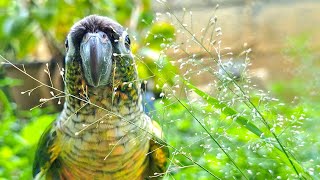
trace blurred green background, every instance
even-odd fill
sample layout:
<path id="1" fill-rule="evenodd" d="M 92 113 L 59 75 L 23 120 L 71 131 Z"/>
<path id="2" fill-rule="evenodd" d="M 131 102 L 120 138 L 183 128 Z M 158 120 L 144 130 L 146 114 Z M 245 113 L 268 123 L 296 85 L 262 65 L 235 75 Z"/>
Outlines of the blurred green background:
<path id="1" fill-rule="evenodd" d="M 55 0 L 51 1 L 23 0 L 21 1 L 0 1 L 0 8 L 0 54 L 11 62 L 29 64 L 35 61 L 53 61 L 62 63 L 64 55 L 64 40 L 72 24 L 88 14 L 97 14 L 109 16 L 128 28 L 132 41 L 132 50 L 136 57 L 140 79 L 148 81 L 148 89 L 155 93 L 155 112 L 151 112 L 152 118 L 160 123 L 167 138 L 171 153 L 169 171 L 165 176 L 166 179 L 215 179 L 209 172 L 222 179 L 245 179 L 240 170 L 250 179 L 299 179 L 294 169 L 282 151 L 272 133 L 275 133 L 291 158 L 302 179 L 320 179 L 320 162 L 319 153 L 320 149 L 318 124 L 320 113 L 319 108 L 319 57 L 315 48 L 311 48 L 312 34 L 307 32 L 288 37 L 277 50 L 281 56 L 289 57 L 291 77 L 266 81 L 249 77 L 251 72 L 244 72 L 239 84 L 244 90 L 250 101 L 232 84 L 233 80 L 227 78 L 228 84 L 216 77 L 219 72 L 217 62 L 202 60 L 210 57 L 202 46 L 196 48 L 199 55 L 193 51 L 184 54 L 174 53 L 176 46 L 186 46 L 194 40 L 187 31 L 184 22 L 180 23 L 171 16 L 163 21 L 153 9 L 150 0 L 106 0 L 102 1 L 90 0 Z M 39 138 L 47 125 L 57 117 L 57 110 L 51 106 L 29 110 L 21 107 L 13 101 L 12 89 L 19 86 L 28 90 L 23 81 L 23 73 L 20 80 L 7 77 L 4 69 L 9 65 L 1 65 L 0 74 L 0 179 L 30 179 L 34 152 Z M 188 81 L 205 91 L 205 95 L 190 92 L 191 87 L 183 82 Z M 266 54 L 255 53 L 248 67 L 256 62 L 263 66 L 263 62 L 257 60 L 261 57 L 266 57 Z M 264 135 L 256 136 L 252 127 L 244 127 L 249 121 Z M 258 109 L 265 118 L 271 129 L 265 126 L 254 107 Z M 217 71 L 198 76 L 211 65 Z M 246 122 L 239 122 L 232 112 L 237 112 Z M 191 19 L 190 12 L 185 12 L 181 17 L 186 20 Z M 233 57 L 247 60 L 244 56 L 235 54 Z M 259 87 L 252 86 L 251 81 L 258 81 Z M 37 99 L 43 98 L 41 93 L 36 95 Z M 219 21 L 229 21 L 222 16 Z M 210 100 L 207 96 L 214 97 L 217 101 Z M 169 10 L 174 15 L 174 10 Z M 43 71 L 42 66 L 38 71 Z M 223 109 L 220 104 L 225 104 Z M 194 19 L 194 23 L 200 20 Z M 186 32 L 179 35 L 181 31 Z M 223 36 L 228 36 L 228 32 Z"/>

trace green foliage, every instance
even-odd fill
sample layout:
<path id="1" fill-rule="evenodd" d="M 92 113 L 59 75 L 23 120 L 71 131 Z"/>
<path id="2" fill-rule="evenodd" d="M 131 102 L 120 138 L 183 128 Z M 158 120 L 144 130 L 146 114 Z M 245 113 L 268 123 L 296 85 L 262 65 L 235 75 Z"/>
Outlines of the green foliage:
<path id="1" fill-rule="evenodd" d="M 246 118 L 242 116 L 237 112 L 236 111 L 217 99 L 211 96 L 210 96 L 193 85 L 189 83 L 186 83 L 186 84 L 189 88 L 193 90 L 200 96 L 205 100 L 208 102 L 208 106 L 204 108 L 209 108 L 212 110 L 213 108 L 218 109 L 220 110 L 222 114 L 233 119 L 234 119 L 234 121 L 243 126 L 253 133 L 259 137 L 264 138 L 264 135 L 262 131 L 253 124 Z"/>
<path id="2" fill-rule="evenodd" d="M 148 32 L 146 36 L 141 39 L 141 44 L 144 44 L 145 46 L 139 48 L 138 55 L 140 60 L 137 62 L 138 66 L 139 76 L 143 79 L 147 79 L 153 77 L 154 83 L 157 87 L 161 87 L 166 83 L 171 85 L 174 84 L 174 77 L 177 72 L 177 68 L 170 63 L 171 59 L 164 54 L 163 50 L 169 46 L 175 40 L 174 33 L 175 29 L 169 23 L 161 22 L 155 22 L 152 26 Z M 158 88 L 153 88 L 153 91 L 159 93 L 162 91 Z"/>
<path id="3" fill-rule="evenodd" d="M 1 155 L 0 164 L 0 177 L 4 178 L 13 179 L 30 179 L 34 154 L 37 143 L 42 133 L 42 130 L 57 116 L 54 114 L 47 114 L 49 110 L 44 110 L 36 109 L 32 111 L 21 112 L 17 113 L 15 110 L 15 106 L 12 105 L 6 97 L 3 91 L 0 88 L 0 105 L 2 113 L 0 115 L 1 126 L 0 127 L 0 157 Z M 0 87 L 4 85 L 8 82 L 13 82 L 13 80 L 6 79 L 6 81 L 0 81 Z"/>
<path id="4" fill-rule="evenodd" d="M 26 1 L 24 2 L 10 1 L 0 4 L 0 8 L 5 12 L 0 14 L 0 24 L 2 24 L 2 28 L 0 32 L 0 39 L 2 40 L 0 53 L 9 59 L 19 59 L 24 58 L 35 51 L 36 45 L 41 39 L 45 38 L 48 42 L 50 46 L 58 46 L 57 48 L 63 47 L 64 41 L 67 34 L 74 22 L 85 16 L 92 14 L 97 14 L 110 17 L 117 20 L 121 24 L 129 28 L 131 34 L 147 33 L 146 32 L 151 30 L 152 35 L 164 38 L 173 34 L 173 27 L 165 23 L 153 24 L 153 13 L 151 9 L 151 5 L 149 0 L 142 1 L 138 4 L 134 4 L 134 0 L 122 0 L 102 1 L 82 1 L 78 0 L 74 1 L 66 1 L 58 0 L 56 1 Z M 138 43 L 147 42 L 153 42 L 156 40 L 138 38 Z M 156 42 L 158 51 L 160 49 Z M 9 56 L 11 51 L 13 56 Z"/>
<path id="5" fill-rule="evenodd" d="M 178 179 L 207 179 L 211 176 L 201 168 L 197 166 L 191 161 L 184 157 L 182 154 L 186 154 L 217 176 L 226 179 L 233 178 L 240 179 L 242 176 L 227 156 L 221 149 L 204 131 L 199 123 L 195 121 L 194 116 L 200 120 L 213 136 L 217 142 L 221 145 L 235 162 L 238 167 L 251 179 L 262 179 L 267 177 L 271 179 L 282 178 L 296 178 L 292 169 L 290 163 L 273 138 L 269 137 L 263 138 L 255 135 L 248 127 L 244 126 L 228 116 L 224 116 L 223 113 L 211 110 L 204 113 L 203 104 L 193 103 L 187 107 L 192 109 L 192 115 L 187 111 L 185 107 L 178 103 L 172 104 L 172 101 L 162 100 L 156 104 L 158 115 L 158 121 L 162 122 L 169 144 L 179 150 L 172 149 L 174 156 L 172 159 L 173 178 Z M 305 104 L 297 105 L 289 104 L 279 106 L 279 102 L 272 102 L 269 106 L 274 106 L 275 108 L 268 109 L 268 113 L 264 115 L 270 120 L 275 121 L 282 121 L 283 124 L 275 129 L 275 133 L 279 136 L 282 142 L 290 153 L 295 155 L 291 157 L 297 169 L 305 178 L 310 179 L 309 173 L 313 171 L 312 165 L 320 163 L 315 152 L 320 147 L 318 142 L 313 145 L 309 138 L 311 133 L 313 144 L 317 138 L 316 131 L 311 130 L 307 133 L 299 131 L 302 129 L 308 129 L 311 125 L 312 119 L 317 117 L 305 111 L 311 106 Z M 265 134 L 271 134 L 260 124 L 254 121 Z M 189 104 L 185 100 L 182 104 Z"/>
<path id="6" fill-rule="evenodd" d="M 171 175 L 175 179 L 208 179 L 212 178 L 233 179 L 242 179 L 246 178 L 253 179 L 319 179 L 320 168 L 319 153 L 320 144 L 318 140 L 319 136 L 315 126 L 318 121 L 319 113 L 318 93 L 313 95 L 315 84 L 304 80 L 304 75 L 318 79 L 315 75 L 318 71 L 311 51 L 308 47 L 307 39 L 303 36 L 289 42 L 293 42 L 287 52 L 297 64 L 297 68 L 301 68 L 310 71 L 297 73 L 295 78 L 291 81 L 281 82 L 282 87 L 292 87 L 285 90 L 274 88 L 272 93 L 280 95 L 278 100 L 260 90 L 251 89 L 247 86 L 239 86 L 231 79 L 229 87 L 217 87 L 216 93 L 206 93 L 187 80 L 185 76 L 179 75 L 185 85 L 184 89 L 187 99 L 179 99 L 172 89 L 167 89 L 165 98 L 157 102 L 156 107 L 158 114 L 155 118 L 162 123 L 170 145 L 173 155 L 170 166 L 173 173 L 166 178 L 170 179 Z M 291 102 L 286 103 L 282 100 L 287 98 L 288 90 L 298 97 Z M 202 98 L 196 98 L 191 91 L 195 93 Z M 191 160 L 185 156 L 191 157 Z"/>

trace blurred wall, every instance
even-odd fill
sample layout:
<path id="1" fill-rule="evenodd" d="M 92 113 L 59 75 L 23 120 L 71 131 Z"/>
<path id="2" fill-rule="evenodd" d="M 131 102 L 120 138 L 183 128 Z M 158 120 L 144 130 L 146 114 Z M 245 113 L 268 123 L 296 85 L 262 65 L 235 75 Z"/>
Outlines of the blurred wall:
<path id="1" fill-rule="evenodd" d="M 222 47 L 231 47 L 233 52 L 236 54 L 244 49 L 245 42 L 248 47 L 252 48 L 251 59 L 253 63 L 252 68 L 257 69 L 264 68 L 268 75 L 268 80 L 276 80 L 290 78 L 290 73 L 291 65 L 288 58 L 283 53 L 287 46 L 288 39 L 303 34 L 310 36 L 310 48 L 314 51 L 319 51 L 320 47 L 320 1 L 318 0 L 224 0 L 208 0 L 198 1 L 190 0 L 182 1 L 175 0 L 171 1 L 166 1 L 171 10 L 169 10 L 180 18 L 184 16 L 185 22 L 190 25 L 190 15 L 189 11 L 192 11 L 192 18 L 193 20 L 191 28 L 193 33 L 200 34 L 201 29 L 206 26 L 215 8 L 216 4 L 219 4 L 219 8 L 215 14 L 218 19 L 218 24 L 222 29 Z M 167 12 L 168 8 L 154 1 L 154 8 L 160 12 Z M 184 36 L 178 36 L 178 41 L 185 41 Z M 201 48 L 194 48 L 194 51 L 201 51 Z M 182 11 L 184 7 L 187 11 Z"/>

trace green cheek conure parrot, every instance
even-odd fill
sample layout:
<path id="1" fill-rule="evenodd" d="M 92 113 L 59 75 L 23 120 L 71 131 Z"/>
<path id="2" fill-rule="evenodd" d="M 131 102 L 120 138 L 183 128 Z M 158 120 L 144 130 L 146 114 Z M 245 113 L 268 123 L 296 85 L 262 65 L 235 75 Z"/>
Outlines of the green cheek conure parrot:
<path id="1" fill-rule="evenodd" d="M 141 92 L 135 62 L 130 50 L 130 39 L 124 28 L 116 22 L 106 17 L 91 15 L 74 24 L 67 37 L 66 44 L 67 51 L 65 61 L 65 102 L 63 110 L 57 119 L 44 132 L 39 142 L 33 166 L 33 175 L 35 179 L 143 179 L 158 178 L 165 172 L 169 154 L 168 149 L 164 142 L 160 126 L 149 118 L 143 111 Z"/>

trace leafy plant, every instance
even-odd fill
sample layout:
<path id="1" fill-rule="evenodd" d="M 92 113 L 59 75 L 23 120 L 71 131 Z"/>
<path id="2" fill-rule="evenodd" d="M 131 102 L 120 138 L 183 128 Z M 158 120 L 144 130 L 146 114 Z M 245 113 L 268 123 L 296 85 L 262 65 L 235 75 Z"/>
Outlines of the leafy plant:
<path id="1" fill-rule="evenodd" d="M 44 128 L 55 118 L 56 114 L 46 114 L 50 111 L 43 109 L 45 110 L 36 109 L 32 111 L 21 112 L 17 113 L 15 107 L 7 98 L 4 92 L 0 88 L 0 105 L 2 113 L 0 115 L 1 124 L 0 129 L 0 157 L 1 155 L 0 164 L 0 177 L 4 178 L 17 179 L 28 179 L 30 178 L 32 166 L 29 165 L 33 163 L 33 154 L 34 154 L 36 145 L 41 135 L 42 131 L 38 130 Z M 0 82 L 0 87 L 8 84 L 15 81 L 8 79 L 2 79 Z"/>

